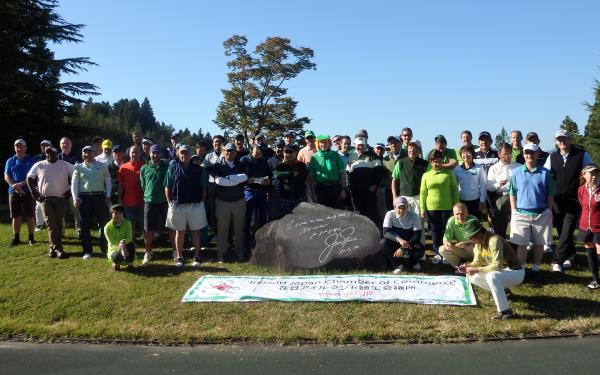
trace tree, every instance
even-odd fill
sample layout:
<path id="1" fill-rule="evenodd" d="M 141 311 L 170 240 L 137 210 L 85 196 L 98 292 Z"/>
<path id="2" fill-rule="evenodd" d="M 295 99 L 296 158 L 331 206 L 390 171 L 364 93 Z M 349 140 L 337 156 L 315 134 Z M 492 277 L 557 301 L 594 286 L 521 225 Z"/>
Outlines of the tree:
<path id="1" fill-rule="evenodd" d="M 596 163 L 600 162 L 600 81 L 595 79 L 595 100 L 593 104 L 585 103 L 587 108 L 590 113 L 584 134 L 584 146 L 592 158 Z"/>
<path id="2" fill-rule="evenodd" d="M 570 137 L 573 142 L 573 143 L 578 144 L 580 143 L 580 136 L 578 127 L 577 123 L 572 120 L 569 116 L 565 116 L 560 126 L 560 128 L 566 130 Z"/>
<path id="3" fill-rule="evenodd" d="M 146 132 L 150 130 L 156 123 L 156 119 L 154 115 L 153 110 L 147 97 L 146 97 L 142 103 L 139 110 L 139 121 L 141 128 L 142 132 Z"/>
<path id="4" fill-rule="evenodd" d="M 505 143 L 511 143 L 509 142 L 510 140 L 509 135 L 505 128 L 503 127 L 502 126 L 500 133 L 496 135 L 494 143 L 495 147 L 499 150 L 501 146 Z"/>
<path id="5" fill-rule="evenodd" d="M 63 73 L 74 75 L 92 65 L 97 65 L 85 57 L 57 59 L 48 46 L 49 41 L 56 44 L 82 41 L 82 36 L 80 32 L 84 25 L 67 23 L 56 11 L 58 4 L 57 0 L 5 0 L 0 3 L 0 87 L 0 121 L 4 128 L 15 129 L 22 133 L 35 134 L 41 132 L 41 127 L 50 126 L 55 130 L 63 125 L 63 119 L 73 104 L 84 102 L 76 96 L 98 95 L 96 86 L 86 82 L 61 82 L 60 78 Z"/>
<path id="6" fill-rule="evenodd" d="M 247 143 L 251 134 L 262 132 L 266 134 L 267 138 L 272 139 L 286 130 L 301 131 L 311 120 L 306 117 L 298 117 L 295 112 L 298 102 L 287 96 L 287 90 L 283 85 L 289 80 L 295 77 L 305 70 L 316 70 L 316 64 L 311 61 L 314 54 L 311 49 L 303 47 L 292 47 L 289 39 L 278 37 L 270 37 L 256 47 L 253 53 L 249 53 L 246 47 L 248 42 L 246 36 L 234 35 L 223 43 L 225 50 L 225 55 L 233 58 L 227 64 L 229 69 L 228 80 L 231 88 L 222 90 L 223 100 L 219 105 L 214 123 L 231 133 L 240 133 L 244 135 Z"/>

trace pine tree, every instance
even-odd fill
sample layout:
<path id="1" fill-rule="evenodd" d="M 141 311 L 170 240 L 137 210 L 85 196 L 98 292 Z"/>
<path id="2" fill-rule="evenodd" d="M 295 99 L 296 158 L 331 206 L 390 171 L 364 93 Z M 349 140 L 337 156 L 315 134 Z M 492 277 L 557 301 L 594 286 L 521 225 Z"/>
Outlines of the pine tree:
<path id="1" fill-rule="evenodd" d="M 600 81 L 595 80 L 595 100 L 593 104 L 586 103 L 586 105 L 590 113 L 584 134 L 584 145 L 586 149 L 590 154 L 595 163 L 600 162 Z"/>

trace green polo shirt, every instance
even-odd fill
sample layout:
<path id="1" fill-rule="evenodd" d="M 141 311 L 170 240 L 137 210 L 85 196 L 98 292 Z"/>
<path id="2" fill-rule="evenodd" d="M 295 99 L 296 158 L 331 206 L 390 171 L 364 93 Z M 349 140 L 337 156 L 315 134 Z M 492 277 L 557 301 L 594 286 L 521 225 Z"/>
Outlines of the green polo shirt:
<path id="1" fill-rule="evenodd" d="M 470 240 L 464 233 L 464 225 L 457 222 L 454 216 L 448 220 L 443 237 L 449 242 L 465 242 Z M 472 215 L 468 215 L 468 216 L 465 222 L 471 219 L 476 219 L 476 217 Z"/>
<path id="2" fill-rule="evenodd" d="M 312 155 L 312 156 L 308 166 L 308 170 L 309 174 L 313 175 L 316 183 L 337 183 L 340 178 L 340 173 L 344 171 L 346 167 L 342 158 L 337 152 L 331 150 L 325 151 L 319 150 Z"/>
<path id="3" fill-rule="evenodd" d="M 441 169 L 437 171 L 433 170 L 424 173 L 421 181 L 420 192 L 420 211 L 452 210 L 453 205 L 459 201 L 459 195 L 457 182 L 453 170 L 449 169 Z"/>
<path id="4" fill-rule="evenodd" d="M 143 166 L 140 171 L 140 181 L 143 192 L 144 201 L 145 203 L 156 204 L 165 203 L 166 199 L 164 183 L 168 168 L 167 163 L 161 161 L 156 165 L 152 164 L 152 162 L 149 162 Z"/>
<path id="5" fill-rule="evenodd" d="M 516 162 L 517 161 L 517 157 L 523 153 L 523 148 L 518 149 L 513 147 L 512 149 L 512 153 L 511 160 L 512 162 Z"/>

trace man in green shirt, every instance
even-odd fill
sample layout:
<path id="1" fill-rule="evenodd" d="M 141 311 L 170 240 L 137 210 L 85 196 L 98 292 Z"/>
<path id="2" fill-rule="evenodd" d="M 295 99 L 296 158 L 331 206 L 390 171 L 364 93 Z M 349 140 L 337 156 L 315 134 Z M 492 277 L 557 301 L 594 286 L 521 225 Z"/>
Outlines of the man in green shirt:
<path id="1" fill-rule="evenodd" d="M 498 312 L 492 319 L 504 320 L 513 318 L 514 314 L 507 299 L 505 289 L 519 285 L 523 282 L 525 273 L 520 261 L 509 242 L 498 235 L 493 234 L 485 229 L 477 219 L 467 221 L 464 225 L 464 234 L 470 238 L 475 244 L 473 262 L 459 266 L 459 271 L 467 276 L 472 283 L 491 292 Z"/>
<path id="2" fill-rule="evenodd" d="M 164 187 L 165 178 L 168 168 L 168 164 L 160 159 L 161 153 L 160 145 L 155 144 L 150 147 L 150 161 L 141 168 L 140 173 L 140 180 L 144 201 L 144 233 L 145 253 L 142 265 L 149 264 L 152 258 L 152 246 L 155 233 L 164 230 L 168 207 Z"/>
<path id="3" fill-rule="evenodd" d="M 331 141 L 329 135 L 319 135 L 317 139 L 318 150 L 312 156 L 308 165 L 308 170 L 309 174 L 308 179 L 314 197 L 317 197 L 317 202 L 324 205 L 341 210 L 342 204 L 342 200 L 346 199 L 345 184 L 345 165 L 342 159 L 338 153 L 331 150 Z"/>
<path id="4" fill-rule="evenodd" d="M 512 150 L 511 161 L 517 163 L 524 164 L 523 148 L 522 144 L 523 136 L 521 130 L 513 130 L 510 137 L 512 146 Z"/>
<path id="5" fill-rule="evenodd" d="M 135 254 L 135 245 L 132 238 L 132 227 L 130 222 L 124 218 L 124 207 L 118 204 L 111 205 L 111 219 L 104 227 L 104 235 L 108 244 L 108 249 L 107 256 L 112 262 L 112 267 L 114 271 L 119 270 L 121 264 L 126 264 L 128 268 L 132 267 Z"/>
<path id="6" fill-rule="evenodd" d="M 442 240 L 444 244 L 439 248 L 439 252 L 443 259 L 456 268 L 461 264 L 467 262 L 472 261 L 473 257 L 473 242 L 465 235 L 464 228 L 465 222 L 471 219 L 476 219 L 476 217 L 468 214 L 468 209 L 464 203 L 460 202 L 453 205 L 453 216 L 448 220 Z"/>
<path id="7" fill-rule="evenodd" d="M 434 140 L 435 142 L 435 148 L 431 151 L 438 150 L 442 153 L 442 161 L 441 168 L 446 169 L 454 169 L 458 164 L 457 159 L 457 155 L 454 149 L 447 148 L 447 141 L 444 135 L 440 135 L 442 134 L 436 136 Z M 428 159 L 431 154 L 430 152 Z"/>

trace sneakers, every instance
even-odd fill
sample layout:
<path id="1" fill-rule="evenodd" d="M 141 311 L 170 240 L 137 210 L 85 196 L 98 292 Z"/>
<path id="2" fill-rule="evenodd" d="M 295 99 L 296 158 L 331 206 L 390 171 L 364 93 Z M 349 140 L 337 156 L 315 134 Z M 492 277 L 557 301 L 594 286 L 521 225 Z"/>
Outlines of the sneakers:
<path id="1" fill-rule="evenodd" d="M 15 237 L 11 241 L 6 247 L 12 247 L 20 245 L 21 243 L 20 239 Z"/>
<path id="2" fill-rule="evenodd" d="M 43 226 L 42 225 L 38 225 L 36 226 L 34 231 L 37 232 L 41 231 L 43 228 Z"/>
<path id="3" fill-rule="evenodd" d="M 443 262 L 443 258 L 439 255 L 435 255 L 431 260 L 432 263 L 434 264 L 438 264 Z"/>
<path id="4" fill-rule="evenodd" d="M 49 257 L 51 258 L 55 258 L 57 256 L 56 251 L 52 250 L 53 249 L 49 249 L 48 254 Z"/>
<path id="5" fill-rule="evenodd" d="M 553 252 L 553 251 L 552 247 L 548 245 L 544 245 L 544 252 L 548 254 L 552 254 Z"/>
<path id="6" fill-rule="evenodd" d="M 587 285 L 587 288 L 591 290 L 599 289 L 600 288 L 600 284 L 599 284 L 595 281 L 591 281 L 593 282 L 589 282 L 591 283 Z"/>
<path id="7" fill-rule="evenodd" d="M 91 258 L 91 254 L 86 253 L 86 255 L 85 253 L 82 257 L 83 260 L 87 260 Z"/>
<path id="8" fill-rule="evenodd" d="M 559 273 L 563 272 L 563 269 L 560 264 L 556 263 L 555 263 L 553 264 L 552 265 L 552 272 L 559 272 Z"/>
<path id="9" fill-rule="evenodd" d="M 181 268 L 184 264 L 184 259 L 182 258 L 177 258 L 175 263 L 175 267 L 177 268 Z"/>
<path id="10" fill-rule="evenodd" d="M 399 265 L 395 270 L 394 268 L 393 274 L 399 274 L 404 271 L 404 267 L 403 265 Z"/>
<path id="11" fill-rule="evenodd" d="M 512 309 L 507 309 L 500 312 L 499 312 L 490 319 L 497 320 L 506 320 L 514 318 L 515 316 Z"/>
<path id="12" fill-rule="evenodd" d="M 529 243 L 526 248 L 528 252 L 529 251 L 532 251 L 533 247 L 533 244 L 531 243 Z"/>
<path id="13" fill-rule="evenodd" d="M 412 268 L 415 271 L 420 271 L 421 269 L 421 265 L 418 263 L 417 263 L 413 265 Z"/>
<path id="14" fill-rule="evenodd" d="M 59 259 L 65 259 L 66 257 L 66 253 L 63 251 L 61 251 L 57 250 L 56 252 L 55 250 L 56 257 Z"/>
<path id="15" fill-rule="evenodd" d="M 28 244 L 31 246 L 36 244 L 36 240 L 32 237 L 30 237 L 28 241 Z"/>
<path id="16" fill-rule="evenodd" d="M 200 266 L 201 263 L 200 258 L 200 257 L 195 256 L 193 259 L 192 266 L 195 267 Z"/>
<path id="17" fill-rule="evenodd" d="M 146 252 L 148 253 L 145 253 L 142 263 L 142 265 L 146 265 L 150 264 L 150 263 L 152 259 L 152 253 L 150 252 Z"/>
<path id="18" fill-rule="evenodd" d="M 572 263 L 571 260 L 568 259 L 563 262 L 562 267 L 564 270 L 569 269 L 572 267 Z"/>

